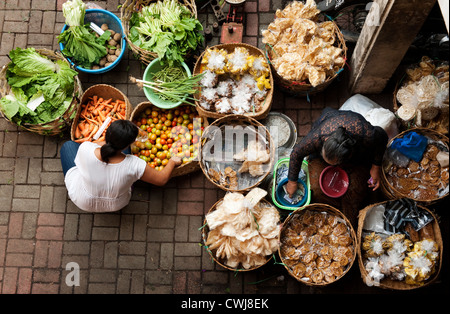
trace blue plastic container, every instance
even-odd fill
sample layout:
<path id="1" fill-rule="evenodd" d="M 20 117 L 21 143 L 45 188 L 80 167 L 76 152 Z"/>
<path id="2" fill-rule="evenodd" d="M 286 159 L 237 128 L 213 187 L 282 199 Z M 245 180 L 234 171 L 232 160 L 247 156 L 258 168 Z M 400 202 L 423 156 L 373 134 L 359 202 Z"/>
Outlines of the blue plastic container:
<path id="1" fill-rule="evenodd" d="M 298 203 L 294 204 L 289 203 L 285 198 L 284 199 L 285 193 L 283 187 L 288 181 L 287 177 L 281 181 L 278 185 L 276 191 L 276 199 L 278 203 L 284 206 L 295 207 L 299 207 L 303 206 L 308 198 L 308 194 L 309 192 L 306 184 L 303 180 L 299 179 L 298 178 L 298 183 L 300 183 L 303 185 L 305 193 L 303 197 Z"/>
<path id="2" fill-rule="evenodd" d="M 101 74 L 109 71 L 119 64 L 124 55 L 126 48 L 126 42 L 124 29 L 120 19 L 114 14 L 106 10 L 100 9 L 87 9 L 84 20 L 85 24 L 95 23 L 97 26 L 101 27 L 102 24 L 106 23 L 110 29 L 116 32 L 121 34 L 121 52 L 117 59 L 112 64 L 107 67 L 102 68 L 95 70 L 88 69 L 77 66 L 68 58 L 67 59 L 78 71 L 91 74 Z M 69 26 L 65 24 L 61 32 L 62 34 Z M 63 51 L 64 45 L 60 42 L 60 50 Z"/>

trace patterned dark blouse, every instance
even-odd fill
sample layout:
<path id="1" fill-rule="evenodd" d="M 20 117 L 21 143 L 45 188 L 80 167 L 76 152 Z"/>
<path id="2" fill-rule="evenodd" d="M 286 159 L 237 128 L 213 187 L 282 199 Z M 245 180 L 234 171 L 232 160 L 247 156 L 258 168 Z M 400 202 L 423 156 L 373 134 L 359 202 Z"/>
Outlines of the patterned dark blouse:
<path id="1" fill-rule="evenodd" d="M 347 111 L 330 108 L 325 108 L 320 117 L 313 124 L 310 132 L 298 143 L 294 147 L 291 153 L 290 158 L 288 179 L 292 181 L 296 181 L 304 158 L 312 154 L 320 155 L 323 144 L 330 135 L 340 126 L 344 126 L 347 131 L 357 140 L 356 149 L 350 162 L 358 164 L 362 164 L 369 163 L 377 165 L 381 165 L 384 152 L 388 141 L 388 137 L 386 133 L 381 127 L 373 126 L 361 115 L 352 111 Z"/>

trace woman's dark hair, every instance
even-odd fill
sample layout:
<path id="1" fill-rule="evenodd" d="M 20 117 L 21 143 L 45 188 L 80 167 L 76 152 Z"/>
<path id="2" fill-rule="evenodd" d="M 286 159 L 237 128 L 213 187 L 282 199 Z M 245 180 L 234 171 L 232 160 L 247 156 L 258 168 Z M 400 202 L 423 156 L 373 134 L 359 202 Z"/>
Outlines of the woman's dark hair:
<path id="1" fill-rule="evenodd" d="M 356 140 L 352 136 L 344 127 L 340 126 L 332 133 L 324 143 L 323 146 L 324 153 L 327 159 L 335 161 L 339 164 L 349 161 L 352 156 L 353 152 L 354 145 L 356 144 Z"/>
<path id="2" fill-rule="evenodd" d="M 101 157 L 104 162 L 108 163 L 110 157 L 114 156 L 117 152 L 123 150 L 136 140 L 139 131 L 136 125 L 130 121 L 126 120 L 116 120 L 109 126 L 106 132 L 105 137 L 106 144 L 101 147 Z"/>

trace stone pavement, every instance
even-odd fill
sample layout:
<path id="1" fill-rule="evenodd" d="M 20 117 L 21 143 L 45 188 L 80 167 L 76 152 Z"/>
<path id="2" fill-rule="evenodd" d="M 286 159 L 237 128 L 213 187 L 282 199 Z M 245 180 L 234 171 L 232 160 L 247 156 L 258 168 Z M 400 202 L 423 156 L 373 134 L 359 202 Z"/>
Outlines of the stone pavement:
<path id="1" fill-rule="evenodd" d="M 185 176 L 172 179 L 163 189 L 140 182 L 136 185 L 131 203 L 120 212 L 108 214 L 92 214 L 81 211 L 68 199 L 59 158 L 59 147 L 70 137 L 45 137 L 22 130 L 0 117 L 0 293 L 5 294 L 266 294 L 385 293 L 391 292 L 365 286 L 362 282 L 357 262 L 343 279 L 325 289 L 311 288 L 298 282 L 289 275 L 282 265 L 271 262 L 255 271 L 234 273 L 216 265 L 202 246 L 200 228 L 203 224 L 204 215 L 224 193 L 209 182 L 201 171 Z M 65 24 L 61 9 L 63 0 L 0 0 L 0 66 L 7 64 L 9 51 L 17 47 L 28 47 L 58 49 L 56 36 Z M 325 92 L 311 97 L 310 101 L 286 95 L 276 90 L 272 110 L 287 114 L 296 124 L 300 138 L 309 131 L 311 124 L 326 105 L 337 108 L 349 97 L 346 87 L 347 70 L 341 75 Z M 133 106 L 147 100 L 142 91 L 128 81 L 129 74 L 140 78 L 145 70 L 129 51 L 118 67 L 103 75 L 79 75 L 84 89 L 99 83 L 111 84 L 126 93 Z M 285 4 L 283 0 L 248 0 L 245 5 L 246 20 L 243 42 L 262 47 L 260 31 L 273 20 L 274 11 Z M 80 266 L 79 286 L 70 286 L 65 283 L 73 262 Z M 119 0 L 92 1 L 120 16 Z M 443 279 L 432 287 L 421 290 L 427 292 L 442 291 L 442 287 L 448 287 L 448 270 L 443 266 Z M 392 101 L 392 90 L 385 94 L 369 96 L 383 106 L 390 108 Z M 209 8 L 199 13 L 199 18 L 204 26 L 210 26 L 216 19 Z M 443 212 L 443 219 L 448 241 L 448 214 Z M 218 38 L 216 33 L 208 45 L 218 44 Z"/>

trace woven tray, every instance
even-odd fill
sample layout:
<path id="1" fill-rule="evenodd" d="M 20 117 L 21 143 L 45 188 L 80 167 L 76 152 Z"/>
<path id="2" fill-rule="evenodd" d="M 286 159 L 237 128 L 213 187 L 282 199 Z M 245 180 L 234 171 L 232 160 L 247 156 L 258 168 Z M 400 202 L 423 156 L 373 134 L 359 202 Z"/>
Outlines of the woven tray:
<path id="1" fill-rule="evenodd" d="M 242 268 L 232 268 L 226 265 L 225 264 L 223 260 L 217 258 L 215 254 L 215 250 L 211 251 L 206 245 L 207 238 L 208 236 L 209 230 L 206 219 L 205 217 L 201 232 L 203 244 L 209 254 L 214 261 L 215 262 L 222 267 L 228 270 L 238 272 L 245 272 L 254 270 L 259 268 L 265 265 L 272 259 L 273 255 L 268 255 L 266 260 L 264 264 L 254 267 L 247 269 L 240 267 Z M 221 199 L 215 203 L 210 209 L 208 213 L 215 211 L 217 207 L 223 200 L 224 199 Z M 267 200 L 263 199 L 260 202 L 271 205 Z"/>
<path id="2" fill-rule="evenodd" d="M 434 282 L 439 276 L 442 264 L 443 246 L 443 241 L 437 218 L 434 213 L 425 207 L 418 205 L 419 208 L 428 212 L 432 215 L 434 219 L 432 222 L 435 240 L 439 247 L 439 260 L 436 271 L 424 284 L 420 286 L 416 285 L 410 285 L 403 281 L 398 281 L 387 278 L 382 279 L 380 282 L 379 288 L 397 290 L 410 290 L 419 288 L 427 286 Z M 387 202 L 381 202 L 379 203 L 370 205 L 361 210 L 359 214 L 357 235 L 358 243 L 357 249 L 358 257 L 358 263 L 362 278 L 365 283 L 371 280 L 367 271 L 364 266 L 361 248 L 362 242 L 362 237 L 364 222 L 369 211 L 374 207 L 378 205 L 382 205 Z"/>
<path id="3" fill-rule="evenodd" d="M 270 61 L 273 57 L 274 52 L 270 45 L 265 45 L 266 58 L 269 60 L 276 85 L 283 91 L 293 96 L 307 96 L 319 93 L 326 89 L 336 78 L 340 72 L 342 72 L 345 66 L 343 66 L 332 76 L 326 78 L 325 82 L 314 87 L 309 83 L 305 81 L 299 81 L 289 80 L 282 77 L 277 71 L 273 65 Z M 339 48 L 343 49 L 343 58 L 346 59 L 347 57 L 347 49 L 344 37 L 340 30 L 338 26 L 333 22 L 335 25 L 335 32 L 337 40 L 334 45 Z"/>
<path id="4" fill-rule="evenodd" d="M 154 52 L 143 49 L 133 43 L 129 40 L 130 22 L 131 17 L 134 12 L 140 12 L 143 6 L 147 6 L 151 3 L 157 0 L 125 0 L 120 9 L 121 13 L 121 20 L 125 31 L 126 39 L 128 43 L 129 47 L 138 59 L 143 63 L 147 65 L 159 56 Z M 197 9 L 196 4 L 194 0 L 182 0 L 184 1 L 179 1 L 187 7 L 192 13 L 194 17 L 197 17 Z"/>
<path id="5" fill-rule="evenodd" d="M 80 105 L 88 102 L 90 97 L 97 96 L 100 98 L 107 99 L 112 98 L 113 101 L 118 99 L 124 101 L 126 104 L 126 109 L 125 118 L 129 120 L 130 113 L 131 115 L 132 106 L 129 100 L 126 95 L 116 88 L 110 85 L 104 84 L 98 84 L 90 87 L 84 92 L 80 100 Z M 81 106 L 79 106 L 75 117 L 71 127 L 71 138 L 74 142 L 76 139 L 74 134 L 80 120 Z"/>
<path id="6" fill-rule="evenodd" d="M 171 177 L 177 177 L 186 175 L 200 170 L 199 161 L 195 159 L 191 161 L 183 164 L 182 164 L 175 168 L 172 172 Z M 168 111 L 170 110 L 162 109 L 158 108 L 149 102 L 142 102 L 137 105 L 132 112 L 130 117 L 130 121 L 134 121 L 144 111 L 148 108 L 156 108 L 159 110 Z M 205 129 L 208 125 L 207 119 L 204 119 L 203 126 Z"/>
<path id="7" fill-rule="evenodd" d="M 272 173 L 274 163 L 275 151 L 276 148 L 268 130 L 263 125 L 253 118 L 241 115 L 228 115 L 214 121 L 202 134 L 200 150 L 200 166 L 206 178 L 216 186 L 226 191 L 233 192 L 243 192 L 248 191 L 262 183 L 269 173 Z M 270 159 L 268 163 L 264 164 L 264 168 L 266 168 L 265 173 L 254 180 L 251 180 L 252 184 L 243 187 L 231 188 L 215 182 L 208 173 L 211 164 L 210 161 L 206 160 L 204 155 L 207 154 L 206 148 L 214 133 L 218 131 L 219 129 L 223 131 L 225 127 L 233 128 L 236 127 L 248 128 L 255 131 L 262 130 L 260 133 L 255 133 L 259 136 L 263 136 L 263 140 L 266 140 L 266 147 L 270 152 Z M 233 154 L 238 153 L 233 146 Z M 236 140 L 232 142 L 236 145 Z M 229 165 L 231 163 L 225 162 Z M 238 168 L 235 169 L 237 173 Z"/>
<path id="8" fill-rule="evenodd" d="M 272 69 L 270 67 L 270 80 L 271 88 L 268 92 L 266 97 L 263 103 L 263 106 L 261 110 L 257 112 L 249 112 L 244 114 L 244 115 L 258 120 L 266 118 L 270 111 L 272 105 L 272 101 L 274 90 L 274 81 L 272 73 Z M 251 55 L 256 56 L 260 56 L 264 57 L 264 52 L 258 48 L 244 43 L 237 44 L 222 44 L 210 47 L 210 49 L 225 49 L 228 53 L 232 53 L 236 47 L 240 47 L 248 49 Z M 199 114 L 205 117 L 217 119 L 225 116 L 228 114 L 224 114 L 213 111 L 206 110 L 202 108 L 197 100 L 195 101 Z M 202 73 L 202 69 L 201 62 L 206 50 L 200 55 L 200 56 L 196 62 L 194 68 L 193 73 L 194 75 Z M 199 96 L 195 97 L 198 98 Z"/>
<path id="9" fill-rule="evenodd" d="M 351 268 L 356 258 L 357 248 L 356 250 L 357 240 L 353 227 L 345 215 L 335 208 L 326 204 L 317 203 L 315 204 L 310 204 L 300 209 L 294 210 L 285 220 L 279 234 L 280 246 L 278 252 L 282 262 L 288 273 L 298 281 L 309 286 L 319 287 L 323 287 L 336 282 L 344 276 Z M 294 222 L 302 217 L 302 216 L 307 210 L 320 213 L 324 212 L 328 214 L 336 216 L 344 222 L 352 240 L 352 257 L 339 277 L 336 277 L 334 281 L 330 282 L 324 282 L 317 283 L 305 280 L 301 277 L 297 276 L 291 268 L 287 264 L 287 260 L 282 251 L 291 245 L 289 245 L 283 242 L 283 238 L 287 235 L 287 232 L 290 228 L 290 223 Z"/>
<path id="10" fill-rule="evenodd" d="M 83 92 L 81 83 L 77 74 L 74 78 L 74 89 L 72 102 L 62 116 L 50 122 L 41 124 L 32 124 L 24 123 L 19 126 L 22 129 L 42 135 L 47 135 L 52 136 L 59 135 L 69 129 L 78 109 L 80 104 L 79 97 Z M 7 82 L 6 73 L 9 63 L 4 66 L 0 72 L 0 98 L 6 96 L 10 91 L 10 87 Z M 62 60 L 67 61 L 61 53 L 46 49 L 36 49 L 36 52 L 54 61 L 57 60 Z M 5 116 L 1 110 L 0 111 L 1 115 L 8 121 L 16 125 L 13 121 L 11 121 Z"/>
<path id="11" fill-rule="evenodd" d="M 406 194 L 401 192 L 390 183 L 386 172 L 387 162 L 386 155 L 383 160 L 382 170 L 381 185 L 380 183 L 381 190 L 386 197 L 390 199 L 405 198 L 411 198 L 411 197 Z M 438 132 L 431 129 L 423 128 L 412 128 L 398 134 L 389 141 L 387 147 L 389 147 L 396 138 L 401 138 L 409 132 L 415 132 L 422 135 L 426 136 L 434 140 L 442 141 L 445 145 L 448 152 L 449 146 L 449 138 L 442 134 Z M 448 196 L 448 192 L 440 197 L 421 199 L 413 198 L 416 201 L 425 204 L 432 204 L 440 201 Z"/>

